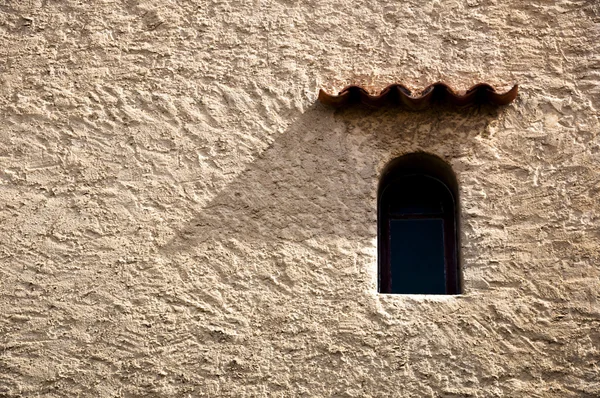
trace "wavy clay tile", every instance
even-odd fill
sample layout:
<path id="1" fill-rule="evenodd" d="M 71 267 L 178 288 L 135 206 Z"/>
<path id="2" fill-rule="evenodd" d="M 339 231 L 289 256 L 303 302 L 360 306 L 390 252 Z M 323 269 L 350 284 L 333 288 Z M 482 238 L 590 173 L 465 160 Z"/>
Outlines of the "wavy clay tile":
<path id="1" fill-rule="evenodd" d="M 444 83 L 439 82 L 430 85 L 420 92 L 415 94 L 401 84 L 393 84 L 388 86 L 377 95 L 371 95 L 363 87 L 352 85 L 345 88 L 336 95 L 327 94 L 322 88 L 319 93 L 318 100 L 323 104 L 337 108 L 344 107 L 353 104 L 362 104 L 374 107 L 379 107 L 385 105 L 399 105 L 411 110 L 423 110 L 437 104 L 444 105 L 451 105 L 457 107 L 464 107 L 474 105 L 487 104 L 499 106 L 509 104 L 518 96 L 518 85 L 514 85 L 510 90 L 504 93 L 498 93 L 491 85 L 484 83 L 476 84 L 465 92 L 457 92 Z"/>

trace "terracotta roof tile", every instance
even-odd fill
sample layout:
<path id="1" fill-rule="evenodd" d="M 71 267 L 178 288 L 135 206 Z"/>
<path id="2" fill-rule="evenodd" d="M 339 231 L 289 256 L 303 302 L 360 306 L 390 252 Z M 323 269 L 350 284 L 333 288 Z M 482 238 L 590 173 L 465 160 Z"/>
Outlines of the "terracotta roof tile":
<path id="1" fill-rule="evenodd" d="M 393 84 L 388 86 L 377 95 L 370 95 L 363 87 L 351 85 L 345 88 L 337 95 L 331 95 L 320 89 L 318 99 L 321 103 L 338 108 L 357 103 L 377 107 L 387 104 L 399 105 L 412 110 L 422 110 L 437 104 L 447 104 L 458 107 L 462 107 L 480 104 L 505 105 L 511 102 L 518 96 L 518 85 L 514 85 L 512 89 L 504 93 L 499 93 L 489 84 L 482 83 L 475 85 L 463 93 L 456 92 L 444 83 L 437 82 L 427 87 L 419 93 L 413 93 L 407 88 L 400 84 Z"/>

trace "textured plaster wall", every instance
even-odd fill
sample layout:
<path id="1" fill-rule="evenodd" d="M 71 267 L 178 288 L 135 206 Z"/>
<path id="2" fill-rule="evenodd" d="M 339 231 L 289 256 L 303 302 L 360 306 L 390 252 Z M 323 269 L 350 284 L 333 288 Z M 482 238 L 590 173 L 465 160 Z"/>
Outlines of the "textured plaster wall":
<path id="1" fill-rule="evenodd" d="M 459 0 L 455 1 L 113 1 L 4 0 L 0 5 L 0 394 L 4 397 L 595 397 L 600 396 L 600 73 L 600 5 L 596 0 L 532 1 Z M 379 174 L 389 159 L 418 149 L 444 157 L 457 172 L 462 202 L 462 247 L 465 295 L 431 299 L 376 294 L 376 191 Z M 515 81 L 522 86 L 519 100 L 503 109 L 413 113 L 390 109 L 333 111 L 315 103 L 318 87 L 337 90 L 349 83 L 367 84 L 376 91 L 390 82 L 403 82 L 416 88 L 441 79 L 462 90 L 481 80 L 505 89 Z"/>

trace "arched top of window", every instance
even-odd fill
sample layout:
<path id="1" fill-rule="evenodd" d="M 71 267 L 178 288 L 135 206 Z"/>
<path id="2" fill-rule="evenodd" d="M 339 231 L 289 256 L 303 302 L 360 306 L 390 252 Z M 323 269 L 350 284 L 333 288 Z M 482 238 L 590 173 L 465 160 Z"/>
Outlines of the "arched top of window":
<path id="1" fill-rule="evenodd" d="M 415 294 L 460 294 L 458 227 L 458 185 L 456 177 L 449 165 L 437 156 L 424 153 L 412 153 L 392 160 L 384 169 L 380 182 L 378 196 L 378 232 L 379 292 L 384 293 Z"/>

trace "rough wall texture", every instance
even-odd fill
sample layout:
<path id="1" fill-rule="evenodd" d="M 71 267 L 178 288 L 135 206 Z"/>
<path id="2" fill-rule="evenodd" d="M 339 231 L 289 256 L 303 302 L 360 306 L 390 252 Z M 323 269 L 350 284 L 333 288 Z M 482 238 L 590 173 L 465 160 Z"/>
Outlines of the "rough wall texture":
<path id="1" fill-rule="evenodd" d="M 596 397 L 600 395 L 600 121 L 600 4 L 595 0 L 320 1 L 203 1 L 181 0 L 145 1 L 5 0 L 0 5 L 0 394 L 4 397 L 197 397 L 430 397 Z M 436 154 L 450 162 L 458 176 L 462 198 L 462 243 L 465 295 L 439 299 L 376 294 L 376 190 L 380 171 L 390 159 L 416 149 Z M 522 88 L 519 99 L 506 109 L 418 113 L 353 109 L 335 112 L 314 103 L 319 86 L 337 90 L 349 82 L 378 88 L 395 81 L 419 87 L 440 79 L 462 89 L 482 80 L 504 89 L 516 81 Z"/>

